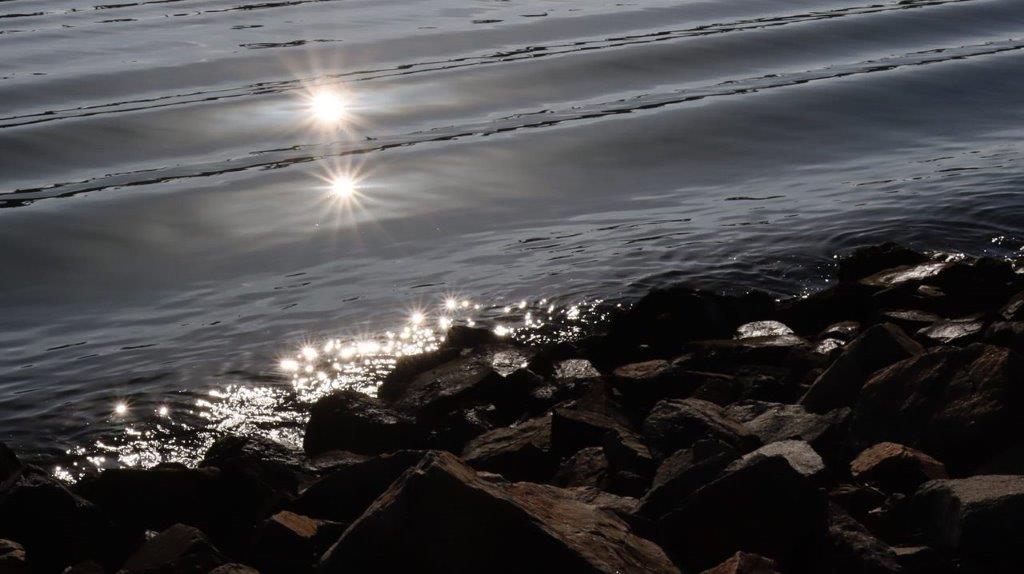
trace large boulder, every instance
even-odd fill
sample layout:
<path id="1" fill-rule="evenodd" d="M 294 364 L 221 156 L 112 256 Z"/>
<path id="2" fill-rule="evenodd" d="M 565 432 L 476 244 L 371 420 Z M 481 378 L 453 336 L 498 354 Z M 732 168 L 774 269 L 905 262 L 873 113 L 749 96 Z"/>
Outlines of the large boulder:
<path id="1" fill-rule="evenodd" d="M 209 447 L 199 467 L 214 467 L 229 473 L 245 474 L 270 485 L 284 494 L 293 495 L 302 483 L 309 479 L 316 473 L 316 469 L 307 463 L 302 450 L 266 437 L 229 435 L 219 438 Z"/>
<path id="2" fill-rule="evenodd" d="M 853 415 L 852 432 L 861 445 L 890 441 L 911 446 L 932 454 L 957 470 L 977 463 L 1013 443 L 1024 428 L 1021 381 L 1024 377 L 1024 358 L 1007 349 L 977 344 L 964 348 L 938 348 L 896 364 L 878 373 L 864 385 Z"/>
<path id="3" fill-rule="evenodd" d="M 739 550 L 754 552 L 778 560 L 782 571 L 802 571 L 811 557 L 808 548 L 813 548 L 825 525 L 825 499 L 813 483 L 794 469 L 784 457 L 773 456 L 759 458 L 726 474 L 688 496 L 676 510 L 663 517 L 659 522 L 661 542 L 680 564 L 696 570 L 711 567 Z"/>
<path id="4" fill-rule="evenodd" d="M 985 318 L 979 314 L 965 317 L 938 321 L 928 326 L 922 328 L 917 332 L 918 336 L 930 341 L 935 344 L 942 344 L 963 346 L 980 340 L 987 324 Z"/>
<path id="5" fill-rule="evenodd" d="M 204 574 L 228 562 L 224 556 L 199 529 L 186 525 L 178 524 L 168 528 L 149 540 L 127 559 L 118 574 Z"/>
<path id="6" fill-rule="evenodd" d="M 354 390 L 341 390 L 320 399 L 312 406 L 304 437 L 303 448 L 308 454 L 313 455 L 327 451 L 337 449 L 366 454 L 378 454 L 415 446 L 421 437 L 415 418 L 384 405 L 379 400 Z"/>
<path id="7" fill-rule="evenodd" d="M 940 462 L 920 451 L 897 443 L 883 442 L 872 446 L 861 452 L 850 464 L 850 473 L 854 479 L 878 485 L 885 490 L 908 493 L 912 492 L 921 484 L 929 480 L 948 478 L 945 466 Z"/>
<path id="8" fill-rule="evenodd" d="M 631 534 L 625 521 L 576 499 L 571 493 L 557 494 L 558 488 L 526 483 L 503 485 L 481 479 L 474 471 L 447 453 L 431 453 L 394 483 L 343 535 L 320 560 L 321 573 L 362 571 L 471 572 L 520 572 L 534 570 L 538 564 L 551 571 L 578 572 L 677 572 L 675 568 L 656 544 Z"/>
<path id="9" fill-rule="evenodd" d="M 500 474 L 511 480 L 529 480 L 544 481 L 552 475 L 558 458 L 553 451 L 551 443 L 552 417 L 548 415 L 527 421 L 511 427 L 495 429 L 474 439 L 467 444 L 461 456 L 469 465 L 479 470 L 484 470 Z"/>
<path id="10" fill-rule="evenodd" d="M 838 408 L 851 406 L 856 400 L 862 386 L 874 372 L 896 362 L 921 353 L 923 349 L 920 344 L 909 338 L 900 328 L 890 324 L 879 324 L 868 329 L 853 341 L 844 347 L 841 354 L 826 371 L 818 377 L 800 400 L 800 404 L 810 412 L 822 413 Z"/>
<path id="11" fill-rule="evenodd" d="M 748 451 L 759 445 L 759 440 L 742 424 L 730 418 L 722 408 L 715 404 L 697 399 L 659 400 L 643 423 L 642 432 L 649 446 L 659 452 L 664 456 L 679 449 L 689 447 L 699 440 L 706 439 L 715 439 L 726 443 L 741 451 Z"/>
<path id="12" fill-rule="evenodd" d="M 999 572 L 1016 571 L 1019 567 L 1019 548 L 1024 542 L 1024 476 L 1012 475 L 980 475 L 962 479 L 931 481 L 923 485 L 910 501 L 914 524 L 920 531 L 926 543 L 938 548 L 956 552 L 970 561 L 990 568 L 982 571 Z"/>

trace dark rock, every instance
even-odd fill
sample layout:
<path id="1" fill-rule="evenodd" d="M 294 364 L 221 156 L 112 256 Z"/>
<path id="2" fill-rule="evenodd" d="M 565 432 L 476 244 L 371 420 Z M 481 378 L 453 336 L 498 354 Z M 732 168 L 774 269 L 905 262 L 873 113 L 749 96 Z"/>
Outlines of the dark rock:
<path id="1" fill-rule="evenodd" d="M 593 487 L 581 486 L 551 490 L 553 496 L 569 496 L 573 499 L 586 504 L 594 506 L 600 509 L 615 513 L 621 517 L 628 517 L 636 512 L 639 502 L 636 498 L 615 495 Z M 545 485 L 531 485 L 532 487 L 545 488 L 556 488 Z"/>
<path id="2" fill-rule="evenodd" d="M 707 365 L 736 364 L 777 365 L 784 364 L 789 365 L 800 360 L 814 362 L 818 358 L 812 357 L 810 343 L 801 337 L 792 334 L 786 335 L 749 337 L 738 339 L 708 340 L 691 342 L 684 348 L 694 356 L 690 364 Z"/>
<path id="3" fill-rule="evenodd" d="M 897 442 L 929 452 L 944 462 L 953 471 L 976 464 L 1011 444 L 1024 428 L 1024 420 L 1021 416 L 1021 390 L 1019 382 L 1024 378 L 1024 360 L 1014 352 L 998 347 L 977 344 L 964 348 L 938 348 L 896 364 L 878 373 L 864 385 L 853 416 L 852 431 L 859 444 L 868 445 L 885 441 Z"/>
<path id="4" fill-rule="evenodd" d="M 1024 443 L 1017 443 L 999 452 L 988 459 L 978 467 L 972 470 L 971 474 L 981 474 L 988 475 L 1001 474 L 1024 475 Z"/>
<path id="5" fill-rule="evenodd" d="M 443 347 L 457 349 L 474 348 L 489 345 L 495 345 L 501 343 L 501 339 L 493 330 L 479 327 L 472 327 L 464 325 L 454 325 L 448 329 L 443 342 Z"/>
<path id="6" fill-rule="evenodd" d="M 660 400 L 644 421 L 642 431 L 650 447 L 664 455 L 691 446 L 697 441 L 703 439 L 715 439 L 726 443 L 743 452 L 749 451 L 757 446 L 759 441 L 745 426 L 729 418 L 722 408 L 709 402 L 695 399 Z"/>
<path id="7" fill-rule="evenodd" d="M 700 574 L 779 574 L 777 570 L 775 561 L 760 555 L 746 552 L 739 551 L 722 563 L 710 569 L 704 571 Z"/>
<path id="8" fill-rule="evenodd" d="M 733 462 L 740 455 L 736 450 L 722 443 L 723 448 L 712 451 L 698 447 L 680 450 L 667 457 L 659 467 L 650 490 L 642 498 L 638 512 L 644 516 L 657 519 L 676 509 L 689 495 L 718 478 L 729 464 Z"/>
<path id="9" fill-rule="evenodd" d="M 829 492 L 829 500 L 842 508 L 857 520 L 863 522 L 871 511 L 883 505 L 887 499 L 887 495 L 873 486 L 865 485 L 840 484 Z"/>
<path id="10" fill-rule="evenodd" d="M 571 493 L 562 493 L 555 487 L 523 483 L 504 486 L 480 479 L 474 471 L 447 453 L 433 453 L 403 475 L 360 517 L 322 558 L 319 572 L 384 571 L 449 572 L 528 572 L 543 564 L 545 570 L 571 572 L 678 572 L 657 545 L 630 533 L 626 522 L 591 505 L 579 502 Z"/>
<path id="11" fill-rule="evenodd" d="M 781 302 L 779 310 L 779 319 L 802 335 L 811 336 L 820 332 L 828 326 L 837 322 L 853 320 L 863 322 L 870 318 L 874 311 L 875 304 L 871 296 L 873 289 L 856 283 L 841 283 L 834 286 L 807 296 L 794 298 Z"/>
<path id="12" fill-rule="evenodd" d="M 235 563 L 229 563 L 218 567 L 210 571 L 209 574 L 260 574 L 260 572 L 246 565 Z"/>
<path id="13" fill-rule="evenodd" d="M 964 345 L 981 340 L 987 322 L 980 316 L 975 315 L 967 317 L 949 320 L 943 320 L 921 329 L 917 332 L 919 336 L 938 344 Z"/>
<path id="14" fill-rule="evenodd" d="M 626 426 L 626 422 L 603 413 L 579 409 L 565 408 L 556 408 L 553 412 L 551 422 L 551 445 L 555 454 L 560 457 L 565 457 L 583 448 L 593 446 L 599 446 L 603 444 L 605 435 L 609 433 L 633 433 Z"/>
<path id="15" fill-rule="evenodd" d="M 107 570 L 100 564 L 94 561 L 87 561 L 75 564 L 65 569 L 61 574 L 107 574 Z"/>
<path id="16" fill-rule="evenodd" d="M 462 457 L 471 467 L 500 474 L 511 480 L 532 480 L 543 481 L 550 477 L 553 473 L 557 458 L 553 452 L 551 444 L 552 416 L 547 416 L 527 421 L 509 428 L 500 428 L 482 435 L 471 441 L 463 451 Z"/>
<path id="17" fill-rule="evenodd" d="M 0 441 L 0 485 L 2 485 L 9 479 L 17 474 L 22 468 L 22 463 L 13 451 L 5 444 Z"/>
<path id="18" fill-rule="evenodd" d="M 17 474 L 9 478 L 0 495 L 0 537 L 16 541 L 24 547 L 33 571 L 44 572 L 59 571 L 71 564 L 92 559 L 107 565 L 115 565 L 136 541 L 134 537 L 112 524 L 100 508 L 73 493 L 43 470 L 33 466 L 26 466 Z"/>
<path id="19" fill-rule="evenodd" d="M 837 574 L 894 574 L 901 573 L 902 569 L 895 553 L 892 548 L 872 535 L 867 529 L 837 506 L 830 505 L 828 515 L 829 560 L 831 571 Z"/>
<path id="20" fill-rule="evenodd" d="M 379 456 L 338 468 L 334 472 L 308 487 L 287 507 L 298 514 L 315 518 L 347 523 L 353 521 L 404 472 L 422 459 L 425 451 L 398 451 L 394 453 Z"/>
<path id="21" fill-rule="evenodd" d="M 846 342 L 852 341 L 860 333 L 862 326 L 860 322 L 847 320 L 834 323 L 828 326 L 818 334 L 817 339 L 821 340 L 828 339 L 837 339 Z"/>
<path id="22" fill-rule="evenodd" d="M 628 429 L 621 428 L 605 434 L 602 446 L 612 471 L 617 472 L 623 471 L 633 473 L 645 477 L 649 477 L 656 465 L 651 452 L 639 435 Z"/>
<path id="23" fill-rule="evenodd" d="M 178 465 L 167 465 L 148 469 L 121 468 L 107 470 L 94 477 L 82 481 L 78 486 L 78 491 L 87 499 L 103 508 L 116 521 L 137 530 L 162 530 L 178 523 L 206 526 L 211 521 L 216 510 L 214 496 L 217 489 L 215 484 L 220 478 L 221 470 L 211 467 L 191 469 Z"/>
<path id="24" fill-rule="evenodd" d="M 1006 321 L 1024 321 L 1024 291 L 1019 292 L 1008 301 L 1007 304 L 1000 309 L 1000 316 Z"/>
<path id="25" fill-rule="evenodd" d="M 725 559 L 740 549 L 770 556 L 779 561 L 782 571 L 801 571 L 810 557 L 807 552 L 824 528 L 825 500 L 814 484 L 799 473 L 782 457 L 763 457 L 726 474 L 687 497 L 677 509 L 660 520 L 662 545 L 684 566 L 697 570 L 709 567 Z"/>
<path id="26" fill-rule="evenodd" d="M 1024 353 L 1024 322 L 995 322 L 985 331 L 984 338 L 986 342 L 1009 348 L 1019 353 Z"/>
<path id="27" fill-rule="evenodd" d="M 864 383 L 877 370 L 922 352 L 922 346 L 909 338 L 900 328 L 890 324 L 874 325 L 845 347 L 842 353 L 825 372 L 821 374 L 799 401 L 808 411 L 820 413 L 835 409 L 852 405 Z"/>
<path id="28" fill-rule="evenodd" d="M 861 279 L 859 284 L 881 289 L 887 289 L 896 287 L 906 284 L 911 284 L 915 287 L 922 281 L 936 277 L 942 272 L 951 267 L 953 263 L 938 261 L 930 261 L 912 265 L 903 265 L 885 269 Z"/>
<path id="29" fill-rule="evenodd" d="M 416 376 L 455 359 L 460 356 L 460 349 L 452 346 L 443 346 L 435 351 L 413 355 L 407 355 L 399 358 L 393 370 L 386 375 L 377 391 L 378 398 L 387 403 L 396 401 L 404 394 L 409 385 Z"/>
<path id="30" fill-rule="evenodd" d="M 580 450 L 561 464 L 553 479 L 554 484 L 561 487 L 569 487 L 588 486 L 600 488 L 605 483 L 608 473 L 608 463 L 602 447 L 589 447 Z"/>
<path id="31" fill-rule="evenodd" d="M 844 282 L 855 281 L 887 269 L 907 265 L 915 265 L 928 261 L 925 255 L 891 242 L 887 243 L 859 248 L 850 254 L 840 259 L 838 263 L 837 278 Z"/>
<path id="32" fill-rule="evenodd" d="M 739 339 L 765 337 L 777 337 L 791 335 L 795 335 L 792 329 L 783 323 L 772 320 L 762 320 L 744 324 L 738 327 L 733 337 Z"/>
<path id="33" fill-rule="evenodd" d="M 905 546 L 893 548 L 897 561 L 903 570 L 904 574 L 941 574 L 949 571 L 944 566 L 943 560 L 935 550 L 926 546 Z"/>
<path id="34" fill-rule="evenodd" d="M 848 450 L 847 425 L 850 409 L 836 409 L 823 414 L 809 413 L 800 405 L 792 405 L 754 401 L 746 401 L 732 405 L 726 409 L 727 414 L 739 421 L 765 444 L 792 439 L 806 441 L 830 463 L 843 458 Z"/>
<path id="35" fill-rule="evenodd" d="M 28 570 L 26 563 L 26 554 L 24 548 L 16 542 L 4 539 L 0 539 L 0 574 L 27 574 Z"/>
<path id="36" fill-rule="evenodd" d="M 913 309 L 909 310 L 895 310 L 885 311 L 881 313 L 881 319 L 888 323 L 895 324 L 905 331 L 916 333 L 922 329 L 930 326 L 942 320 L 938 315 L 925 311 Z"/>
<path id="37" fill-rule="evenodd" d="M 262 522 L 257 528 L 253 538 L 249 561 L 263 572 L 298 573 L 311 572 L 320 555 L 325 548 L 317 545 L 317 537 L 321 521 L 283 510 Z"/>
<path id="38" fill-rule="evenodd" d="M 183 524 L 177 524 L 163 531 L 148 541 L 127 559 L 118 574 L 205 574 L 228 561 L 200 530 Z"/>
<path id="39" fill-rule="evenodd" d="M 460 356 L 411 377 L 400 392 L 388 399 L 388 405 L 403 412 L 414 413 L 421 418 L 430 418 L 442 415 L 456 409 L 472 406 L 482 400 L 493 400 L 502 386 L 503 376 L 525 366 L 529 358 L 522 350 L 512 347 L 501 347 L 474 351 Z"/>
<path id="40" fill-rule="evenodd" d="M 958 552 L 966 559 L 989 566 L 991 572 L 1014 572 L 1019 566 L 1019 550 L 1024 530 L 1024 476 L 1000 475 L 980 475 L 958 480 L 937 480 L 926 483 L 915 494 L 911 501 L 915 525 L 919 528 L 926 543 L 934 547 Z"/>
<path id="41" fill-rule="evenodd" d="M 720 406 L 726 406 L 740 399 L 748 389 L 743 380 L 731 375 L 711 373 L 699 373 L 705 380 L 691 393 L 689 398 L 704 400 Z M 691 377 L 699 376 L 697 372 L 690 371 L 686 373 Z"/>
<path id="42" fill-rule="evenodd" d="M 731 471 L 750 464 L 755 460 L 761 457 L 781 457 L 788 461 L 791 467 L 806 478 L 817 480 L 825 474 L 826 468 L 821 456 L 806 442 L 798 440 L 785 440 L 767 444 L 745 455 L 730 465 L 726 470 Z"/>
<path id="43" fill-rule="evenodd" d="M 414 418 L 386 406 L 376 399 L 354 390 L 342 390 L 322 398 L 312 406 L 304 437 L 303 448 L 310 455 L 337 449 L 366 454 L 377 454 L 416 446 L 421 436 Z"/>
<path id="44" fill-rule="evenodd" d="M 265 437 L 253 436 L 227 436 L 216 440 L 206 453 L 200 467 L 216 467 L 227 473 L 243 474 L 265 483 L 285 496 L 292 496 L 297 492 L 299 485 L 307 480 L 315 473 L 315 469 L 306 464 L 302 450 Z"/>
<path id="45" fill-rule="evenodd" d="M 929 480 L 947 478 L 945 466 L 940 462 L 922 452 L 900 444 L 889 442 L 882 442 L 862 451 L 850 464 L 851 475 L 854 479 L 875 484 L 886 490 L 907 493 L 913 492 L 919 485 Z"/>
<path id="46" fill-rule="evenodd" d="M 497 407 L 491 403 L 468 408 L 455 410 L 439 416 L 431 426 L 428 442 L 432 448 L 449 451 L 455 453 L 460 453 L 467 443 L 474 438 L 495 428 L 495 422 L 504 418 L 499 415 Z"/>

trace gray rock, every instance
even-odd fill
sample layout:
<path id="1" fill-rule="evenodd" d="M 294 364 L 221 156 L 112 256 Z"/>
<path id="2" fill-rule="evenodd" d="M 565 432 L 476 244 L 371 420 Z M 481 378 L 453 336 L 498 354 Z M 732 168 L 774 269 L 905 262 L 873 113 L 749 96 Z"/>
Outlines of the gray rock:
<path id="1" fill-rule="evenodd" d="M 791 467 L 805 477 L 814 479 L 822 475 L 826 469 L 824 462 L 821 457 L 807 442 L 796 440 L 785 440 L 767 444 L 745 455 L 730 465 L 725 471 L 732 471 L 749 464 L 758 457 L 781 457 L 788 461 Z"/>
<path id="2" fill-rule="evenodd" d="M 690 447 L 699 440 L 706 439 L 720 440 L 744 452 L 756 447 L 760 441 L 742 424 L 730 418 L 722 408 L 712 403 L 696 399 L 684 399 L 680 400 L 664 400 L 657 403 L 643 423 L 642 432 L 651 448 L 666 454 L 682 448 Z"/>
<path id="3" fill-rule="evenodd" d="M 747 323 L 742 325 L 737 328 L 734 338 L 739 339 L 758 337 L 771 337 L 795 334 L 793 330 L 783 323 L 771 320 L 763 320 Z"/>

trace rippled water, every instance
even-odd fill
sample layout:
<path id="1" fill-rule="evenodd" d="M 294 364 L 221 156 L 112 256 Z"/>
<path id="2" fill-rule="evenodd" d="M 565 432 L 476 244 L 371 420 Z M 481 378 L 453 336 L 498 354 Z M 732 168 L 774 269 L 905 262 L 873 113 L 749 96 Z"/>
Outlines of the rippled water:
<path id="1" fill-rule="evenodd" d="M 165 459 L 192 460 L 215 433 L 231 430 L 297 437 L 306 403 L 332 384 L 373 382 L 399 351 L 432 345 L 441 319 L 540 323 L 577 330 L 593 319 L 592 301 L 632 297 L 653 285 L 691 277 L 724 289 L 754 285 L 786 295 L 822 285 L 833 254 L 860 244 L 891 238 L 923 248 L 1014 256 L 1024 243 L 1024 4 L 1018 0 L 692 0 L 623 2 L 399 0 L 153 0 L 102 5 L 88 0 L 0 0 L 0 367 L 0 439 L 49 463 L 146 464 Z M 336 371 L 297 386 L 289 371 L 305 348 L 345 356 Z"/>

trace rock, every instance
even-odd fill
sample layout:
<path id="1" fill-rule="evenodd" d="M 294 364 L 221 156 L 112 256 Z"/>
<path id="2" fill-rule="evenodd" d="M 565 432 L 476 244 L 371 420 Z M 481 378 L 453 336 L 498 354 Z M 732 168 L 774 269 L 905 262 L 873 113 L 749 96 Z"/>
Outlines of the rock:
<path id="1" fill-rule="evenodd" d="M 920 310 L 912 309 L 908 310 L 894 310 L 886 311 L 881 314 L 881 319 L 885 322 L 897 325 L 902 329 L 906 331 L 915 333 L 942 320 L 942 318 L 935 314 Z"/>
<path id="2" fill-rule="evenodd" d="M 312 406 L 304 437 L 303 447 L 307 454 L 313 455 L 330 450 L 339 449 L 365 454 L 378 454 L 417 446 L 420 435 L 414 418 L 386 406 L 378 400 L 354 390 L 342 390 L 322 398 Z"/>
<path id="3" fill-rule="evenodd" d="M 1024 360 L 1014 352 L 998 347 L 976 344 L 965 348 L 938 348 L 896 364 L 878 373 L 864 385 L 853 415 L 851 430 L 861 445 L 868 445 L 885 441 L 897 442 L 932 453 L 954 471 L 976 464 L 1011 444 L 1024 428 L 1024 420 L 1021 416 L 1020 382 L 1024 376 Z"/>
<path id="4" fill-rule="evenodd" d="M 377 390 L 377 397 L 386 403 L 394 402 L 399 399 L 415 376 L 455 359 L 460 356 L 462 350 L 454 346 L 446 345 L 434 351 L 413 355 L 399 357 L 394 368 L 386 376 Z"/>
<path id="5" fill-rule="evenodd" d="M 315 469 L 306 464 L 302 450 L 265 437 L 255 436 L 226 436 L 216 440 L 206 452 L 200 467 L 216 467 L 225 472 L 250 474 L 284 494 L 293 495 L 297 492 L 299 485 L 315 473 Z"/>
<path id="6" fill-rule="evenodd" d="M 559 488 L 520 482 L 505 486 L 480 479 L 474 471 L 447 453 L 431 453 L 394 483 L 344 534 L 320 561 L 320 573 L 363 571 L 473 572 L 512 572 L 533 571 L 541 563 L 545 570 L 571 572 L 678 572 L 657 545 L 631 534 L 625 521 L 577 500 L 569 493 L 557 495 Z"/>
<path id="7" fill-rule="evenodd" d="M 718 443 L 724 448 L 712 449 L 697 447 L 679 450 L 665 459 L 659 467 L 651 487 L 641 500 L 638 513 L 646 517 L 657 519 L 676 509 L 682 501 L 691 494 L 719 477 L 728 465 L 739 456 L 738 452 L 723 443 Z"/>
<path id="8" fill-rule="evenodd" d="M 555 363 L 553 371 L 554 379 L 562 381 L 581 380 L 586 380 L 600 378 L 601 374 L 597 370 L 587 359 L 568 359 Z"/>
<path id="9" fill-rule="evenodd" d="M 201 531 L 193 527 L 181 524 L 177 524 L 168 528 L 149 540 L 126 560 L 119 574 L 204 574 L 226 563 L 226 559 Z"/>
<path id="10" fill-rule="evenodd" d="M 843 347 L 845 344 L 841 339 L 828 338 L 820 341 L 815 345 L 814 350 L 817 353 L 824 355 L 831 355 Z"/>
<path id="11" fill-rule="evenodd" d="M 828 516 L 828 540 L 830 571 L 839 574 L 854 574 L 869 573 L 873 574 L 902 573 L 902 569 L 895 553 L 892 548 L 872 535 L 866 528 L 847 514 L 838 506 L 830 505 Z"/>
<path id="12" fill-rule="evenodd" d="M 763 320 L 744 324 L 738 327 L 733 338 L 740 339 L 762 337 L 776 337 L 790 335 L 795 335 L 792 329 L 783 323 L 771 320 Z"/>
<path id="13" fill-rule="evenodd" d="M 565 457 L 585 447 L 602 445 L 606 433 L 633 433 L 626 426 L 625 420 L 613 418 L 607 414 L 580 409 L 564 408 L 556 408 L 553 412 L 551 423 L 551 445 L 556 455 L 560 457 Z"/>
<path id="14" fill-rule="evenodd" d="M 4 539 L 0 539 L 0 574 L 27 574 L 28 570 L 26 563 L 26 554 L 24 548 L 16 542 Z"/>
<path id="15" fill-rule="evenodd" d="M 878 485 L 888 491 L 911 493 L 921 484 L 929 480 L 947 478 L 945 466 L 940 462 L 922 452 L 900 444 L 889 442 L 882 442 L 862 451 L 850 464 L 850 472 L 854 479 Z"/>
<path id="16" fill-rule="evenodd" d="M 883 505 L 887 499 L 887 495 L 873 486 L 866 485 L 840 484 L 831 490 L 828 495 L 830 501 L 841 507 L 858 521 L 863 522 L 871 511 Z"/>
<path id="17" fill-rule="evenodd" d="M 892 288 L 912 282 L 915 286 L 918 282 L 938 276 L 943 271 L 950 267 L 951 263 L 940 261 L 931 261 L 913 265 L 903 265 L 883 270 L 861 279 L 860 284 L 882 289 Z"/>
<path id="18" fill-rule="evenodd" d="M 499 371 L 510 374 L 517 369 L 525 367 L 530 357 L 520 349 L 512 347 L 486 348 L 462 355 L 411 377 L 399 392 L 388 391 L 388 405 L 402 412 L 414 413 L 421 418 L 432 418 L 457 409 L 471 406 L 483 399 L 494 400 L 502 384 L 503 376 Z"/>
<path id="19" fill-rule="evenodd" d="M 931 546 L 956 552 L 972 561 L 987 565 L 993 573 L 1015 571 L 1019 563 L 1019 546 L 1022 541 L 1021 534 L 1024 530 L 1024 476 L 1002 475 L 980 475 L 962 479 L 930 481 L 922 486 L 910 500 L 915 526 L 920 529 L 924 541 Z"/>
<path id="20" fill-rule="evenodd" d="M 615 495 L 596 488 L 587 486 L 571 487 L 563 489 L 552 487 L 546 485 L 532 484 L 531 487 L 542 488 L 552 488 L 554 495 L 563 496 L 568 495 L 573 499 L 586 504 L 591 505 L 603 510 L 613 512 L 622 517 L 627 517 L 635 513 L 639 504 L 636 498 Z"/>
<path id="21" fill-rule="evenodd" d="M 246 565 L 235 563 L 229 563 L 218 567 L 210 571 L 209 574 L 260 574 L 260 572 Z"/>
<path id="22" fill-rule="evenodd" d="M 802 297 L 797 297 L 781 302 L 779 310 L 779 320 L 788 325 L 801 335 L 810 336 L 820 332 L 828 326 L 837 322 L 853 320 L 863 322 L 870 318 L 876 306 L 871 297 L 873 289 L 856 283 L 841 283 L 824 290 Z"/>
<path id="23" fill-rule="evenodd" d="M 82 481 L 78 486 L 78 490 L 85 498 L 101 507 L 116 521 L 137 530 L 163 530 L 177 523 L 186 523 L 196 525 L 208 525 L 218 509 L 216 505 L 217 482 L 220 478 L 221 470 L 211 467 L 192 469 L 179 465 L 167 465 L 146 469 L 122 468 L 105 470 L 96 476 Z"/>
<path id="24" fill-rule="evenodd" d="M 798 440 L 785 440 L 767 444 L 745 455 L 733 463 L 726 471 L 733 470 L 752 463 L 757 457 L 781 457 L 788 461 L 791 467 L 806 478 L 816 479 L 822 476 L 826 470 L 825 464 L 820 455 L 806 442 Z"/>
<path id="25" fill-rule="evenodd" d="M 413 451 L 409 450 L 383 455 L 358 462 L 337 469 L 331 474 L 314 483 L 302 492 L 288 507 L 292 512 L 309 517 L 346 523 L 353 521 L 404 472 L 422 459 L 425 451 Z"/>
<path id="26" fill-rule="evenodd" d="M 905 574 L 934 574 L 940 572 L 945 572 L 948 570 L 943 569 L 943 562 L 941 557 L 932 548 L 925 546 L 906 546 L 893 548 L 897 560 Z"/>
<path id="27" fill-rule="evenodd" d="M 807 340 L 794 334 L 784 335 L 749 337 L 738 339 L 707 340 L 691 342 L 684 348 L 694 356 L 690 363 L 700 367 L 736 364 L 751 365 L 789 365 L 802 360 L 815 362 L 816 357 L 811 359 L 811 346 Z"/>
<path id="28" fill-rule="evenodd" d="M 1024 443 L 1017 443 L 999 452 L 988 459 L 978 467 L 972 470 L 971 474 L 983 474 L 988 475 L 1001 474 L 1024 475 Z"/>
<path id="29" fill-rule="evenodd" d="M 822 413 L 837 408 L 851 406 L 856 399 L 861 388 L 873 372 L 898 361 L 920 353 L 924 350 L 919 344 L 911 339 L 899 328 L 890 324 L 874 325 L 845 347 L 842 353 L 825 372 L 820 375 L 799 401 L 810 412 Z"/>
<path id="30" fill-rule="evenodd" d="M 940 321 L 919 330 L 918 335 L 938 344 L 965 345 L 980 340 L 986 325 L 985 321 L 978 315 L 967 317 Z"/>
<path id="31" fill-rule="evenodd" d="M 533 419 L 512 427 L 498 429 L 481 435 L 467 444 L 461 456 L 471 467 L 500 474 L 511 480 L 544 480 L 552 475 L 557 458 L 553 452 L 551 444 L 552 416 Z"/>
<path id="32" fill-rule="evenodd" d="M 986 342 L 1012 349 L 1018 353 L 1024 353 L 1024 322 L 1019 321 L 1017 322 L 995 322 L 985 331 L 984 338 Z"/>
<path id="33" fill-rule="evenodd" d="M 84 561 L 70 566 L 63 571 L 62 574 L 106 574 L 107 570 L 100 564 L 94 561 Z"/>
<path id="34" fill-rule="evenodd" d="M 693 389 L 683 385 L 677 376 L 677 370 L 667 361 L 660 359 L 627 364 L 614 369 L 611 379 L 611 385 L 622 394 L 625 403 L 637 411 L 647 412 L 656 401 L 667 396 L 687 396 Z"/>
<path id="35" fill-rule="evenodd" d="M 8 479 L 0 493 L 0 538 L 16 541 L 24 547 L 33 572 L 58 572 L 69 565 L 91 559 L 110 566 L 117 563 L 135 542 L 134 537 L 110 522 L 101 509 L 90 502 L 72 493 L 62 484 L 41 469 L 27 464 L 21 471 Z"/>
<path id="36" fill-rule="evenodd" d="M 608 474 L 608 463 L 602 447 L 589 447 L 581 449 L 561 464 L 553 479 L 554 484 L 561 487 L 591 486 L 599 488 L 604 485 Z"/>
<path id="37" fill-rule="evenodd" d="M 317 539 L 321 521 L 287 511 L 281 511 L 261 523 L 255 531 L 249 556 L 250 562 L 265 572 L 299 573 L 310 572 L 325 548 L 320 546 Z"/>
<path id="38" fill-rule="evenodd" d="M 1011 321 L 1015 322 L 1020 321 L 1024 321 L 1024 291 L 1019 292 L 1008 301 L 1006 305 L 1001 308 L 999 313 L 1005 321 Z"/>
<path id="39" fill-rule="evenodd" d="M 806 571 L 806 563 L 810 556 L 806 549 L 814 547 L 816 538 L 824 529 L 825 500 L 814 484 L 799 473 L 783 457 L 763 457 L 726 474 L 686 497 L 676 510 L 663 517 L 659 522 L 662 544 L 683 566 L 697 570 L 707 568 L 724 560 L 740 549 L 772 557 L 779 561 L 781 571 Z"/>
<path id="40" fill-rule="evenodd" d="M 479 327 L 471 327 L 464 325 L 454 325 L 448 329 L 444 339 L 443 347 L 457 349 L 474 348 L 489 345 L 495 345 L 501 343 L 501 339 L 493 330 Z"/>
<path id="41" fill-rule="evenodd" d="M 5 444 L 0 441 L 0 485 L 2 485 L 9 479 L 17 474 L 22 468 L 22 463 L 13 451 Z"/>
<path id="42" fill-rule="evenodd" d="M 792 439 L 805 441 L 828 461 L 835 461 L 843 458 L 847 450 L 847 423 L 850 409 L 836 409 L 823 414 L 808 413 L 801 405 L 793 405 L 752 401 L 747 401 L 730 406 L 725 412 L 740 421 L 765 444 Z"/>
<path id="43" fill-rule="evenodd" d="M 739 551 L 722 563 L 710 569 L 704 571 L 700 574 L 779 574 L 777 570 L 775 561 L 757 554 L 750 553 Z"/>
<path id="44" fill-rule="evenodd" d="M 856 281 L 884 270 L 900 266 L 922 264 L 928 259 L 925 255 L 891 242 L 859 248 L 850 254 L 840 259 L 838 263 L 837 276 L 840 281 L 845 282 Z"/>
<path id="45" fill-rule="evenodd" d="M 846 342 L 852 341 L 860 332 L 862 327 L 860 322 L 856 321 L 839 321 L 828 326 L 818 334 L 817 339 L 821 340 L 828 339 L 837 339 Z"/>
<path id="46" fill-rule="evenodd" d="M 726 443 L 743 452 L 748 451 L 756 447 L 759 441 L 745 426 L 729 418 L 722 408 L 709 402 L 696 399 L 659 400 L 643 423 L 642 432 L 651 448 L 664 454 L 692 446 L 697 441 L 703 439 L 715 439 Z"/>

